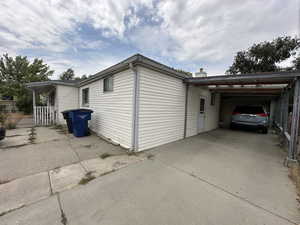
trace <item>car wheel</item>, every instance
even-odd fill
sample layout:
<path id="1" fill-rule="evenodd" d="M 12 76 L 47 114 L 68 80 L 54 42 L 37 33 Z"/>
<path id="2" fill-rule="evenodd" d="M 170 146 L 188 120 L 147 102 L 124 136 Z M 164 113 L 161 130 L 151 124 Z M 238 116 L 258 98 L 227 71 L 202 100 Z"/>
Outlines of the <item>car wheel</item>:
<path id="1" fill-rule="evenodd" d="M 230 127 L 230 129 L 233 130 L 235 129 L 234 123 L 233 125 L 231 122 Z"/>
<path id="2" fill-rule="evenodd" d="M 268 132 L 268 128 L 264 127 L 263 129 L 262 127 L 262 132 L 263 134 L 267 134 Z"/>

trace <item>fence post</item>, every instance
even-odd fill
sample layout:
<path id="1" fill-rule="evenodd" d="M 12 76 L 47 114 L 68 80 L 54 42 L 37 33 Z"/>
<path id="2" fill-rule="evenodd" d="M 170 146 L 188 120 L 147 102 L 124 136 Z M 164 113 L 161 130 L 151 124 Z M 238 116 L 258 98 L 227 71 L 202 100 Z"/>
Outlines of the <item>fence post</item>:
<path id="1" fill-rule="evenodd" d="M 298 136 L 299 123 L 300 107 L 300 97 L 299 99 L 300 91 L 300 80 L 298 77 L 296 81 L 295 80 L 294 91 L 293 108 L 291 126 L 291 137 L 289 146 L 288 157 L 287 161 L 296 161 L 297 154 Z"/>

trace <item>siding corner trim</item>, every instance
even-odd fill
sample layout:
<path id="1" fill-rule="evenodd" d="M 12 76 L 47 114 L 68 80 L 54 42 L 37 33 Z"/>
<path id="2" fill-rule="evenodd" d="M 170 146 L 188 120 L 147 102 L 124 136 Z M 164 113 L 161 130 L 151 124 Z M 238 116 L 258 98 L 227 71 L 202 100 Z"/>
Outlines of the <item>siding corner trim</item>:
<path id="1" fill-rule="evenodd" d="M 140 84 L 140 80 L 138 71 L 137 67 L 130 63 L 129 65 L 130 69 L 134 72 L 134 76 L 133 95 L 133 108 L 132 127 L 132 144 L 131 151 L 138 151 L 138 138 L 139 130 L 138 132 L 139 124 L 139 100 Z"/>

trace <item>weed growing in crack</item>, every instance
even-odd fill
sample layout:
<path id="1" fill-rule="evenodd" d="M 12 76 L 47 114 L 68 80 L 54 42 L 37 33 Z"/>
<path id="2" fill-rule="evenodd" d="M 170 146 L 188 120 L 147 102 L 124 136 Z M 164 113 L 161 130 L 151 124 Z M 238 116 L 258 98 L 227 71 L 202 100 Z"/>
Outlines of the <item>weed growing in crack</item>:
<path id="1" fill-rule="evenodd" d="M 100 158 L 103 159 L 113 156 L 112 154 L 108 153 L 104 153 L 100 155 Z"/>
<path id="2" fill-rule="evenodd" d="M 30 131 L 29 137 L 28 139 L 32 145 L 33 143 L 34 145 L 36 138 L 36 134 L 35 129 L 33 126 Z"/>
<path id="3" fill-rule="evenodd" d="M 90 171 L 86 173 L 84 177 L 80 180 L 78 184 L 83 185 L 87 184 L 88 183 L 92 180 L 96 178 L 93 174 L 93 173 L 94 172 Z"/>

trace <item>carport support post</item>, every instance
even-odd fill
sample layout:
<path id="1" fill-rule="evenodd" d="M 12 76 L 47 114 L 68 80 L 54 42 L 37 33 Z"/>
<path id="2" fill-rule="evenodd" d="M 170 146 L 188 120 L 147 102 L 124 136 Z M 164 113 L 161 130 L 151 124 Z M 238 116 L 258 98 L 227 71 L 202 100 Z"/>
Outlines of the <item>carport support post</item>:
<path id="1" fill-rule="evenodd" d="M 284 90 L 283 101 L 283 106 L 284 104 L 283 111 L 283 133 L 285 133 L 287 131 L 288 117 L 289 100 L 289 90 L 287 89 Z"/>
<path id="2" fill-rule="evenodd" d="M 291 133 L 291 137 L 289 145 L 289 149 L 288 153 L 287 164 L 287 166 L 290 161 L 293 162 L 297 162 L 296 155 L 297 157 L 297 149 L 298 133 L 299 125 L 300 105 L 300 80 L 298 77 L 295 82 L 294 89 L 293 111 L 292 114 Z"/>

